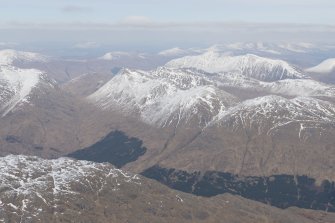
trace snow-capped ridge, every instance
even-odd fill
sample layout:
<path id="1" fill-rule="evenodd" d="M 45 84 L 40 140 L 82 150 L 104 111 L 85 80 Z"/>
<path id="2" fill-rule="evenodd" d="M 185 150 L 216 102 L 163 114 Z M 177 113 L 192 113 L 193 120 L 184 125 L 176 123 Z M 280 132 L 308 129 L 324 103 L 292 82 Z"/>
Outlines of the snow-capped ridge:
<path id="1" fill-rule="evenodd" d="M 182 55 L 187 53 L 187 51 L 182 49 L 178 47 L 174 47 L 176 48 L 172 48 L 170 49 L 164 50 L 158 53 L 158 55 L 163 56 L 169 57 L 170 56 L 177 56 Z"/>
<path id="2" fill-rule="evenodd" d="M 30 94 L 34 88 L 38 86 L 40 82 L 46 78 L 46 74 L 40 70 L 34 69 L 24 69 L 16 67 L 12 64 L 19 61 L 22 62 L 29 62 L 46 61 L 47 57 L 36 53 L 26 52 L 11 50 L 2 50 L 0 53 L 0 86 L 1 90 L 0 95 L 0 112 L 2 117 L 6 115 L 15 108 L 18 104 L 29 102 L 29 98 Z"/>
<path id="3" fill-rule="evenodd" d="M 305 70 L 306 72 L 317 73 L 330 73 L 334 71 L 335 71 L 335 58 L 331 58 L 323 61 L 319 64 L 313 67 L 309 68 Z"/>
<path id="4" fill-rule="evenodd" d="M 232 43 L 224 45 L 223 48 L 226 48 L 230 50 L 247 51 L 259 51 L 261 52 L 268 53 L 276 55 L 280 55 L 282 53 L 279 51 L 275 49 L 272 44 L 269 44 L 261 42 L 246 42 L 248 43 L 242 42 L 238 42 L 236 43 Z"/>
<path id="5" fill-rule="evenodd" d="M 13 49 L 8 49 L 6 50 L 1 50 L 0 53 L 0 65 L 9 65 L 16 61 L 27 62 L 44 62 L 48 61 L 48 57 L 40 54 L 38 53 L 28 52 L 12 50 Z"/>
<path id="6" fill-rule="evenodd" d="M 121 58 L 126 57 L 131 58 L 129 57 L 134 57 L 142 59 L 144 59 L 146 58 L 146 54 L 144 53 L 137 53 L 121 51 L 112 51 L 114 52 L 110 52 L 106 53 L 102 56 L 97 59 L 101 60 L 112 61 L 117 60 Z"/>
<path id="7" fill-rule="evenodd" d="M 161 67 L 151 72 L 136 70 L 125 69 L 94 93 L 88 97 L 90 101 L 104 109 L 118 108 L 126 112 L 137 112 L 143 121 L 150 124 L 161 126 L 169 125 L 173 123 L 188 122 L 195 117 L 198 117 L 202 126 L 209 122 L 212 116 L 237 100 L 234 96 L 212 85 L 203 78 L 203 73 L 198 73 L 194 71 L 178 69 L 174 69 Z"/>
<path id="8" fill-rule="evenodd" d="M 4 116 L 10 112 L 16 106 L 21 103 L 29 101 L 29 96 L 31 92 L 40 82 L 43 78 L 45 74 L 41 71 L 34 69 L 21 69 L 10 66 L 0 67 L 0 86 L 6 90 L 0 93 L 0 110 L 3 114 L 1 115 Z"/>
<path id="9" fill-rule="evenodd" d="M 220 72 L 226 72 L 239 74 L 259 80 L 264 81 L 275 81 L 284 79 L 288 79 L 305 78 L 305 76 L 296 68 L 292 66 L 286 62 L 281 60 L 277 60 L 261 57 L 253 54 L 249 54 L 237 56 L 231 56 L 222 54 L 215 50 L 209 50 L 203 54 L 195 56 L 188 56 L 177 59 L 172 60 L 166 64 L 167 67 L 182 68 L 195 68 L 209 72 L 215 73 Z"/>
<path id="10" fill-rule="evenodd" d="M 270 95 L 247 100 L 220 113 L 213 119 L 209 126 L 218 125 L 228 125 L 234 130 L 242 128 L 247 129 L 258 128 L 258 134 L 271 134 L 283 127 L 289 125 L 295 125 L 300 127 L 299 137 L 301 137 L 301 128 L 308 129 L 319 129 L 319 131 L 323 131 L 323 125 L 327 125 L 330 123 L 335 123 L 335 107 L 332 103 L 309 97 L 297 97 L 292 99 L 288 99 L 280 96 L 273 95 Z"/>

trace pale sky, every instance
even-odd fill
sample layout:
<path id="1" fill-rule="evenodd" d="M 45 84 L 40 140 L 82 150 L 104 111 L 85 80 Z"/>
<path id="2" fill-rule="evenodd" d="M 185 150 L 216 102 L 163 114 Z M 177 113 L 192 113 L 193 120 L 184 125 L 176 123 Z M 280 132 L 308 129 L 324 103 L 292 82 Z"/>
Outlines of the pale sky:
<path id="1" fill-rule="evenodd" d="M 38 23 L 42 22 L 55 23 L 84 22 L 110 23 L 120 21 L 127 17 L 138 16 L 146 17 L 157 22 L 192 22 L 197 21 L 242 22 L 297 23 L 335 24 L 335 1 L 331 0 L 223 0 L 136 0 L 0 0 L 0 17 L 2 22 L 29 22 Z"/>
<path id="2" fill-rule="evenodd" d="M 68 41 L 80 43 L 85 42 L 92 43 L 92 47 L 103 43 L 138 44 L 156 44 L 160 43 L 169 45 L 178 44 L 193 44 L 202 43 L 207 44 L 223 41 L 244 40 L 292 40 L 297 41 L 301 40 L 324 41 L 335 39 L 335 0 L 329 0 L 196 0 L 70 0 L 0 0 L 0 42 L 11 42 Z"/>

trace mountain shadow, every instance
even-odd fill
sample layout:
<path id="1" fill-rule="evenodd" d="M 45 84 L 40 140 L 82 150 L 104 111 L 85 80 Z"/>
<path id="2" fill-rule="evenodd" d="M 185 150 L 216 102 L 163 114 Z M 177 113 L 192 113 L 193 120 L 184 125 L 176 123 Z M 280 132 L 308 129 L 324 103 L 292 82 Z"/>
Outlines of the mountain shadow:
<path id="1" fill-rule="evenodd" d="M 128 163 L 135 161 L 146 152 L 147 148 L 143 146 L 143 142 L 136 138 L 132 137 L 128 137 L 124 132 L 118 131 L 113 131 L 106 136 L 102 139 L 94 144 L 88 147 L 74 152 L 67 156 L 80 160 L 84 160 L 97 162 L 101 163 L 104 162 L 108 162 L 114 165 L 118 168 L 120 168 Z"/>
<path id="2" fill-rule="evenodd" d="M 198 172 L 194 172 L 190 173 L 185 171 L 180 170 L 163 168 L 159 166 L 154 166 L 142 172 L 143 176 L 156 180 L 174 189 L 201 196 L 209 197 L 221 194 L 228 193 L 241 196 L 250 199 L 272 205 L 281 208 L 287 208 L 293 206 L 301 208 L 335 212 L 335 183 L 325 180 L 320 184 L 317 184 L 315 179 L 304 176 L 280 175 L 275 175 L 267 177 L 242 177 L 229 173 L 213 171 L 208 171 L 204 173 Z"/>

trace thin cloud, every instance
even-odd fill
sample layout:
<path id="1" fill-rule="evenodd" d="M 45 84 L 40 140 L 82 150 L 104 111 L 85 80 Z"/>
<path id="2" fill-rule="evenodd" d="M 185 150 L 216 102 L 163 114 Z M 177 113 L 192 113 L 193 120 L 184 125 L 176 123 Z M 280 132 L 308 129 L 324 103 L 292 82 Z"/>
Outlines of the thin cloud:
<path id="1" fill-rule="evenodd" d="M 100 47 L 100 44 L 99 44 L 95 42 L 85 42 L 81 43 L 78 43 L 73 46 L 73 48 L 82 49 L 94 49 Z"/>
<path id="2" fill-rule="evenodd" d="M 113 23 L 98 23 L 84 22 L 62 23 L 32 23 L 16 22 L 0 23 L 0 28 L 7 29 L 20 29 L 24 30 L 28 29 L 63 30 L 120 30 L 124 29 L 147 30 L 200 30 L 210 30 L 214 32 L 219 32 L 225 30 L 248 31 L 257 32 L 262 31 L 285 32 L 298 32 L 302 31 L 311 32 L 335 32 L 335 25 L 309 24 L 297 24 L 275 23 L 258 23 L 236 22 L 221 22 L 217 21 L 209 22 L 155 22 L 146 17 L 136 16 L 131 16 Z"/>
<path id="3" fill-rule="evenodd" d="M 107 43 L 120 44 L 143 44 L 143 42 L 147 42 L 159 44 L 172 43 L 182 45 L 213 44 L 228 40 L 239 41 L 282 41 L 333 42 L 335 34 L 335 25 L 288 24 L 282 23 L 257 23 L 233 22 L 161 22 L 150 20 L 145 17 L 126 17 L 126 19 L 121 20 L 110 23 L 76 22 L 78 23 L 21 23 L 17 22 L 5 23 L 0 24 L 0 41 L 16 41 L 20 42 L 28 39 L 48 41 L 72 41 L 76 43 L 76 48 L 91 48 L 96 46 L 92 41 L 87 43 L 87 39 L 103 44 Z M 17 35 L 17 33 L 22 33 L 25 35 Z"/>
<path id="4" fill-rule="evenodd" d="M 0 42 L 0 47 L 11 47 L 16 46 L 19 44 L 15 42 Z"/>
<path id="5" fill-rule="evenodd" d="M 124 18 L 118 22 L 120 25 L 133 26 L 149 26 L 154 25 L 154 22 L 149 18 L 145 16 L 129 16 Z"/>
<path id="6" fill-rule="evenodd" d="M 68 5 L 61 8 L 62 13 L 63 12 L 66 13 L 84 13 L 93 11 L 93 8 L 84 6 L 74 5 Z"/>

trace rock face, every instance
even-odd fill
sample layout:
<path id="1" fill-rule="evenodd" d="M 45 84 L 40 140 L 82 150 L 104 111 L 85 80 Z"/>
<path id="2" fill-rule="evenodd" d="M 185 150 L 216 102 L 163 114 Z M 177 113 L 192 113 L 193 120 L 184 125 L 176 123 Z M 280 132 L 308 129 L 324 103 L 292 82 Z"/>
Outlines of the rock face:
<path id="1" fill-rule="evenodd" d="M 258 223 L 265 222 L 284 223 L 295 222 L 310 223 L 317 219 L 321 222 L 325 219 L 331 221 L 335 219 L 333 215 L 321 212 L 320 213 L 300 210 L 282 210 L 227 194 L 209 199 L 197 197 L 168 189 L 164 186 L 147 179 L 119 170 L 108 164 L 100 164 L 84 161 L 76 161 L 66 158 L 54 160 L 45 160 L 36 157 L 18 156 L 10 156 L 0 158 L 1 171 L 0 176 L 1 185 L 0 196 L 0 220 L 4 222 L 141 222 L 242 222 Z"/>

